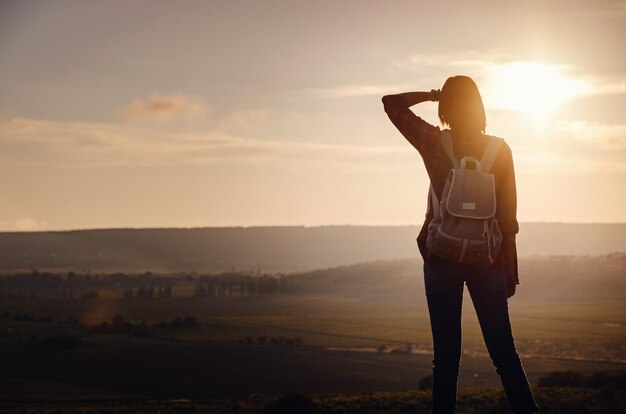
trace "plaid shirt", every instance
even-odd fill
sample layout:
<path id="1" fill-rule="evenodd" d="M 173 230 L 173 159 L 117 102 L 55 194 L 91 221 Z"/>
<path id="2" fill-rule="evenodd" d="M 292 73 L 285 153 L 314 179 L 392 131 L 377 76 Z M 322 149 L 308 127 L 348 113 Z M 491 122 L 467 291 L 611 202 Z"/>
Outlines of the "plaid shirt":
<path id="1" fill-rule="evenodd" d="M 440 201 L 447 177 L 453 165 L 440 142 L 441 130 L 418 117 L 410 110 L 404 98 L 396 95 L 386 97 L 385 102 L 385 110 L 392 122 L 407 140 L 418 150 L 423 160 L 434 191 Z M 495 159 L 491 172 L 495 175 L 496 197 L 496 217 L 503 235 L 503 244 L 496 261 L 505 264 L 507 269 L 507 275 L 518 284 L 517 259 L 515 237 L 519 230 L 519 226 L 516 217 L 516 188 L 513 161 L 510 147 L 505 142 Z M 453 136 L 453 145 L 455 156 L 459 159 L 467 155 L 480 159 L 489 139 L 481 135 L 461 140 Z M 430 261 L 433 256 L 426 246 L 426 241 L 428 225 L 433 217 L 433 213 L 429 207 L 424 223 L 417 238 L 418 247 L 425 261 Z"/>

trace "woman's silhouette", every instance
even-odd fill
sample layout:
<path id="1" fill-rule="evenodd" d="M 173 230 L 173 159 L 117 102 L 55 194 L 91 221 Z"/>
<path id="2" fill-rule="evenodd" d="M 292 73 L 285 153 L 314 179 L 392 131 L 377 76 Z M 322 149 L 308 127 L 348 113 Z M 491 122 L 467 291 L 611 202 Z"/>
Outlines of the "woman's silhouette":
<path id="1" fill-rule="evenodd" d="M 515 414 L 536 413 L 537 408 L 519 357 L 515 348 L 508 313 L 508 298 L 514 294 L 518 279 L 517 259 L 515 237 L 519 229 L 516 217 L 516 192 L 514 170 L 510 147 L 503 143 L 493 165 L 492 172 L 495 176 L 496 198 L 496 217 L 503 235 L 502 247 L 493 265 L 485 269 L 448 261 L 433 254 L 426 246 L 429 224 L 433 217 L 432 209 L 428 210 L 423 226 L 417 238 L 417 244 L 424 260 L 424 280 L 434 345 L 433 376 L 433 413 L 454 413 L 456 405 L 457 382 L 461 356 L 461 314 L 464 283 L 468 288 L 476 311 L 487 348 L 502 382 L 509 405 Z M 440 144 L 441 130 L 416 116 L 408 107 L 427 101 L 439 101 L 439 117 L 442 124 L 450 127 L 455 157 L 472 156 L 479 160 L 489 139 L 485 134 L 486 118 L 481 96 L 473 80 L 465 76 L 455 76 L 447 79 L 441 90 L 426 92 L 413 92 L 383 96 L 382 101 L 389 118 L 402 134 L 421 154 L 435 193 L 440 201 L 452 162 Z"/>

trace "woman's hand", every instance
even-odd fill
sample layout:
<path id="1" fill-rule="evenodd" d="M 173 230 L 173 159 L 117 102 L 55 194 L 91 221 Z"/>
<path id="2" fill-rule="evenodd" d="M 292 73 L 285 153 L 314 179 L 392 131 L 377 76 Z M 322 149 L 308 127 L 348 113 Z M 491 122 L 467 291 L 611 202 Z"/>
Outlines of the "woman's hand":
<path id="1" fill-rule="evenodd" d="M 431 97 L 430 100 L 436 102 L 438 102 L 440 98 L 440 90 L 438 89 L 432 89 L 430 92 Z"/>
<path id="2" fill-rule="evenodd" d="M 507 281 L 507 298 L 510 298 L 515 294 L 516 290 L 516 284 L 515 280 L 511 280 L 510 277 Z"/>

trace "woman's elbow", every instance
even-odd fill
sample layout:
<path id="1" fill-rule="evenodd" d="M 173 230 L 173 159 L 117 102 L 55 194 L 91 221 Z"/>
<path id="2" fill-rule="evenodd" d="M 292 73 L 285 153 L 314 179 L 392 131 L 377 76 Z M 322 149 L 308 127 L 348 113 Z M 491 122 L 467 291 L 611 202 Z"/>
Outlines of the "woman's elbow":
<path id="1" fill-rule="evenodd" d="M 398 96 L 396 95 L 386 95 L 382 97 L 382 101 L 384 108 L 385 112 L 389 113 L 390 110 L 398 105 Z"/>

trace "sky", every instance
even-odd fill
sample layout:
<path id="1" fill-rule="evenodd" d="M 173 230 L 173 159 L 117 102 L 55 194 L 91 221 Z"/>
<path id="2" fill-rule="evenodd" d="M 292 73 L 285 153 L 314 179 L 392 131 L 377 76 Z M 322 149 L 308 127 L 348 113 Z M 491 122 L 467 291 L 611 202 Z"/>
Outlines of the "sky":
<path id="1" fill-rule="evenodd" d="M 426 209 L 428 178 L 419 154 L 390 123 L 381 104 L 382 95 L 440 88 L 449 76 L 464 74 L 476 80 L 487 110 L 487 134 L 503 137 L 512 149 L 517 180 L 519 222 L 626 222 L 626 178 L 626 1 L 435 1 L 136 1 L 0 1 L 0 231 L 17 231 L 107 228 L 302 225 L 421 225 Z M 436 102 L 414 105 L 413 112 L 437 126 Z"/>

